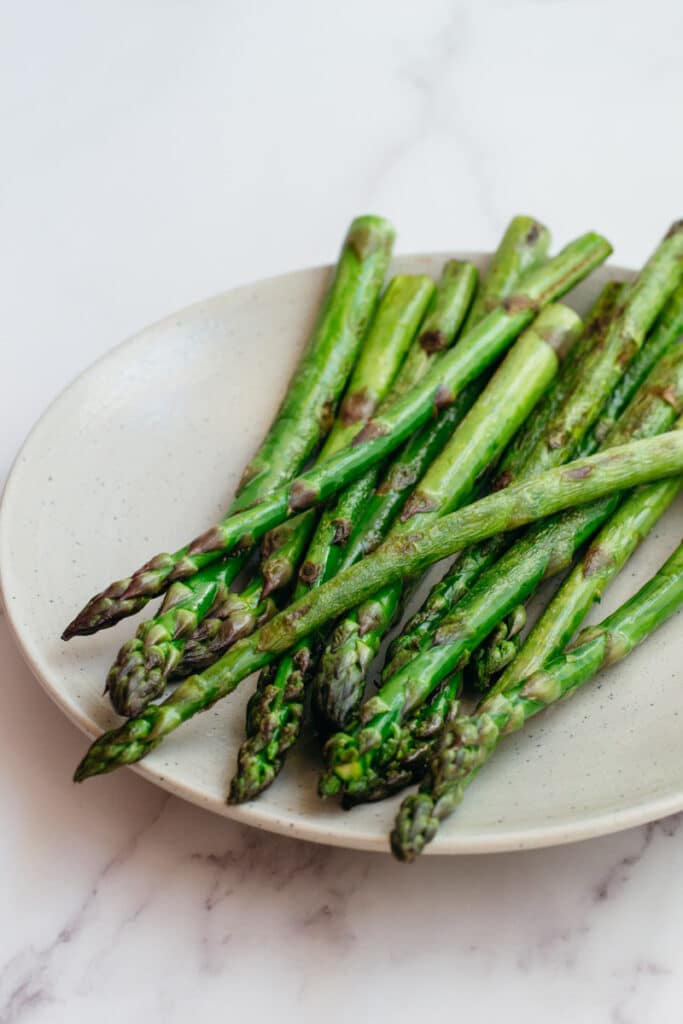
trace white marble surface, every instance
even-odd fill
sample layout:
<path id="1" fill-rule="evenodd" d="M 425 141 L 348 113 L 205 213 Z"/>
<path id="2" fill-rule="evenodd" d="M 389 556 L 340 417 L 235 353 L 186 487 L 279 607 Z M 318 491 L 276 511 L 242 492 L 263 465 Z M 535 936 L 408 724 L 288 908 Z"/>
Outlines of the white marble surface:
<path id="1" fill-rule="evenodd" d="M 402 251 L 492 246 L 511 213 L 530 211 L 552 225 L 558 242 L 594 226 L 612 238 L 620 262 L 640 262 L 680 208 L 683 143 L 675 122 L 683 91 L 683 10 L 678 3 L 440 2 L 224 2 L 7 0 L 0 10 L 0 121 L 3 125 L 0 249 L 2 343 L 0 475 L 4 476 L 23 437 L 48 400 L 85 365 L 133 330 L 196 298 L 243 281 L 332 258 L 347 220 L 361 209 L 382 212 L 397 221 Z M 466 1014 L 468 1021 L 642 1024 L 682 1020 L 683 832 L 678 819 L 568 848 L 478 859 L 430 859 L 406 869 L 383 857 L 316 848 L 234 826 L 168 797 L 127 772 L 77 789 L 68 780 L 84 742 L 35 684 L 0 622 L 2 793 L 0 936 L 0 1023 L 164 1021 L 251 1019 L 411 1021 Z"/>

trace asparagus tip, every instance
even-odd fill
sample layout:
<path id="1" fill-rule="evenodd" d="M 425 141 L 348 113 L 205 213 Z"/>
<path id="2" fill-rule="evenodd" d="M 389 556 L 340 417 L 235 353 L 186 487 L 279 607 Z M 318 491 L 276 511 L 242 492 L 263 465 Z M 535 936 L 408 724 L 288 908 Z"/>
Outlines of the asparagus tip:
<path id="1" fill-rule="evenodd" d="M 410 863 L 414 861 L 433 838 L 438 827 L 438 821 L 434 815 L 434 801 L 427 793 L 417 793 L 406 798 L 403 802 L 396 818 L 395 826 L 390 835 L 391 850 L 395 858 L 404 863 Z"/>

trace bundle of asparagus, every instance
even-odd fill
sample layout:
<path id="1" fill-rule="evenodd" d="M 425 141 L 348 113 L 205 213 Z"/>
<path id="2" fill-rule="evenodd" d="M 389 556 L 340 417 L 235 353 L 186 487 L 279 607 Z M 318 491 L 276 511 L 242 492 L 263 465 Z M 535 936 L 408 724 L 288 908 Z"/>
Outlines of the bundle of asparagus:
<path id="1" fill-rule="evenodd" d="M 140 760 L 178 726 L 228 694 L 251 673 L 261 669 L 230 793 L 232 803 L 252 798 L 273 782 L 300 732 L 309 688 L 316 727 L 327 736 L 321 795 L 341 794 L 344 806 L 384 797 L 422 778 L 420 792 L 404 801 L 391 839 L 395 855 L 409 861 L 432 839 L 502 735 L 627 652 L 683 600 L 680 551 L 637 597 L 567 649 L 591 605 L 679 492 L 683 470 L 683 431 L 679 430 L 683 393 L 683 224 L 676 222 L 632 285 L 608 284 L 585 323 L 557 300 L 610 255 L 609 243 L 589 233 L 548 259 L 549 232 L 530 217 L 513 219 L 480 285 L 473 265 L 447 261 L 438 287 L 425 276 L 398 275 L 381 293 L 393 245 L 394 229 L 379 217 L 361 217 L 349 230 L 315 329 L 269 433 L 244 474 L 236 497 L 222 521 L 173 554 L 162 554 L 92 598 L 64 632 L 64 639 L 106 628 L 164 594 L 160 609 L 120 651 L 106 682 L 113 705 L 130 720 L 96 740 L 75 772 L 77 781 Z M 404 600 L 431 564 L 455 553 L 458 559 L 391 647 L 380 690 L 361 705 L 369 667 Z M 526 602 L 544 578 L 572 565 L 582 543 L 591 543 L 523 644 Z M 472 714 L 462 714 L 463 689 L 473 680 L 490 691 Z M 231 589 L 249 571 L 239 592 Z"/>

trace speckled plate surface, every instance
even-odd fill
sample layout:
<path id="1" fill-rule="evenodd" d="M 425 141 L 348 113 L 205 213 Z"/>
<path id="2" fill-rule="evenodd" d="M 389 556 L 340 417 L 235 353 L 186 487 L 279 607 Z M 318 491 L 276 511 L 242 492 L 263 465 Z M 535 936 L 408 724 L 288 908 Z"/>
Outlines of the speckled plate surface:
<path id="1" fill-rule="evenodd" d="M 46 411 L 21 450 L 5 489 L 0 518 L 0 567 L 4 602 L 20 647 L 38 679 L 67 715 L 91 738 L 117 721 L 102 694 L 103 679 L 117 649 L 136 626 L 131 620 L 93 637 L 60 642 L 60 630 L 90 595 L 160 550 L 172 550 L 213 522 L 227 505 L 243 466 L 267 427 L 316 312 L 329 270 L 319 267 L 256 283 L 201 302 L 141 332 L 89 368 Z M 498 851 L 568 842 L 628 827 L 683 809 L 683 759 L 680 753 L 683 718 L 683 647 L 680 618 L 674 618 L 634 655 L 564 705 L 536 719 L 523 732 L 507 740 L 491 764 L 473 784 L 464 803 L 428 849 L 432 855 Z M 258 800 L 240 808 L 227 807 L 225 799 L 253 680 L 246 681 L 233 696 L 180 729 L 134 770 L 181 797 L 211 810 L 263 828 L 329 844 L 384 851 L 397 799 L 343 813 L 333 802 L 321 802 L 314 791 L 318 764 L 311 741 L 291 756 L 280 781 Z M 681 538 L 681 502 L 662 521 L 605 597 L 600 614 L 619 603 L 656 569 Z M 584 312 L 608 276 L 630 277 L 629 271 L 603 267 L 570 296 L 569 302 Z M 437 274 L 448 253 L 399 258 L 396 269 Z"/>

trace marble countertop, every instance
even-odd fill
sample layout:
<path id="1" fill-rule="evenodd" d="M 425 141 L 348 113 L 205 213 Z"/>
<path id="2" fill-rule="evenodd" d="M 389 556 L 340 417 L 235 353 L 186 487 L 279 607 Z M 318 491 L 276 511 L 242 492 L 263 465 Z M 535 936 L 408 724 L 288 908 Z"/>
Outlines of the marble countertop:
<path id="1" fill-rule="evenodd" d="M 511 214 L 529 211 L 552 226 L 558 244 L 591 227 L 611 237 L 620 263 L 641 263 L 680 208 L 683 143 L 673 124 L 683 91 L 683 8 L 675 3 L 449 2 L 216 2 L 170 3 L 9 1 L 0 15 L 0 110 L 3 129 L 0 253 L 3 373 L 0 377 L 0 479 L 43 406 L 81 369 L 135 329 L 199 297 L 247 280 L 331 259 L 348 220 L 356 212 L 374 210 L 396 221 L 401 251 L 492 247 Z M 583 844 L 529 853 L 457 859 L 429 858 L 407 869 L 384 857 L 317 847 L 242 828 L 172 798 L 128 772 L 76 789 L 69 780 L 84 740 L 50 702 L 24 666 L 4 623 L 0 622 L 2 797 L 0 952 L 0 1024 L 159 1021 L 251 1019 L 411 1021 L 466 1014 L 470 1024 L 496 1019 L 529 1024 L 672 1024 L 681 1020 L 683 897 L 676 879 L 683 864 L 683 831 L 677 818 Z"/>

